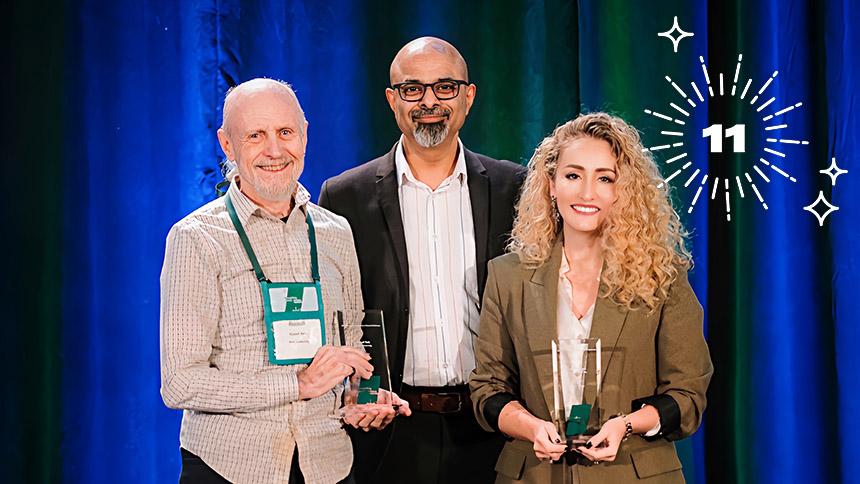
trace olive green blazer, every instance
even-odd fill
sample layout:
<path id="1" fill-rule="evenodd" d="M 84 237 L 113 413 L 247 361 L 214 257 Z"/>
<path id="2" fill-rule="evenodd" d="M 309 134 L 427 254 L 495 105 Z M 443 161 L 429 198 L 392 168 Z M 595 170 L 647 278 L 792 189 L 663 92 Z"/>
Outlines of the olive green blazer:
<path id="1" fill-rule="evenodd" d="M 693 434 L 700 424 L 706 404 L 706 392 L 713 370 L 707 345 L 703 336 L 703 311 L 688 281 L 686 271 L 682 271 L 670 288 L 667 299 L 651 313 L 646 309 L 628 310 L 607 298 L 597 297 L 590 336 L 600 338 L 602 345 L 602 392 L 590 416 L 589 427 L 596 430 L 614 414 L 630 412 L 633 400 L 659 394 L 671 395 L 680 409 L 680 428 L 653 441 L 634 435 L 622 444 L 614 462 L 590 466 L 576 465 L 571 468 L 581 484 L 623 482 L 684 482 L 673 441 Z M 501 393 L 510 393 L 538 418 L 550 421 L 553 399 L 551 341 L 557 339 L 557 294 L 562 245 L 557 243 L 548 262 L 536 269 L 524 268 L 516 254 L 507 254 L 494 259 L 489 264 L 476 349 L 477 366 L 472 374 L 470 383 L 476 418 L 484 429 L 493 430 L 484 415 L 484 405 L 491 396 Z M 497 483 L 562 483 L 564 473 L 571 472 L 565 464 L 539 461 L 534 454 L 532 442 L 511 439 L 504 447 L 496 464 Z M 595 402 L 595 385 L 585 385 L 585 401 Z M 590 369 L 594 369 L 595 361 L 592 355 L 588 361 Z"/>

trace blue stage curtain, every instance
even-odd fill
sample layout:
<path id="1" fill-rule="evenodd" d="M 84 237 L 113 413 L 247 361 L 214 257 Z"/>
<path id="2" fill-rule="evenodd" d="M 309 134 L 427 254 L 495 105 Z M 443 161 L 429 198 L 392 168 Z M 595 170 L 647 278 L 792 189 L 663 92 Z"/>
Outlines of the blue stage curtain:
<path id="1" fill-rule="evenodd" d="M 860 53 L 857 48 L 860 43 L 860 11 L 856 2 L 849 0 L 824 1 L 823 15 L 819 18 L 817 27 L 824 31 L 824 48 L 819 62 L 824 66 L 824 76 L 819 76 L 827 101 L 827 125 L 820 130 L 827 141 L 827 150 L 821 154 L 827 159 L 835 156 L 840 166 L 850 172 L 840 176 L 836 187 L 821 187 L 835 205 L 840 207 L 839 218 L 831 221 L 824 244 L 813 249 L 818 252 L 827 252 L 828 246 L 831 254 L 830 264 L 832 268 L 820 284 L 832 287 L 832 301 L 826 301 L 822 310 L 832 321 L 833 353 L 823 355 L 830 367 L 829 375 L 812 375 L 808 381 L 797 381 L 800 398 L 816 398 L 816 381 L 835 379 L 835 390 L 827 396 L 836 395 L 836 401 L 829 411 L 820 416 L 820 420 L 830 421 L 836 432 L 821 440 L 824 451 L 838 453 L 840 477 L 846 482 L 858 482 L 860 474 L 860 444 L 856 437 L 860 432 L 860 420 L 854 418 L 860 411 L 860 353 L 857 349 L 860 337 L 860 232 L 857 222 L 860 205 L 860 186 L 857 181 L 860 168 L 860 121 L 856 118 L 860 112 Z"/>

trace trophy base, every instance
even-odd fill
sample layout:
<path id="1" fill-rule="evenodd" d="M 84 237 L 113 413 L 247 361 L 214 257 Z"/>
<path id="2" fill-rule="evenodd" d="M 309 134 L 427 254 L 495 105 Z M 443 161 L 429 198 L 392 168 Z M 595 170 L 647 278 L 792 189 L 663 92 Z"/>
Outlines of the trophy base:
<path id="1" fill-rule="evenodd" d="M 373 375 L 368 379 L 362 379 L 359 385 L 357 399 L 356 403 L 361 404 L 377 403 L 380 385 L 380 375 Z"/>
<path id="2" fill-rule="evenodd" d="M 581 434 L 583 435 L 568 436 L 566 440 L 568 450 L 573 449 L 578 446 L 585 445 L 588 441 L 594 435 Z"/>

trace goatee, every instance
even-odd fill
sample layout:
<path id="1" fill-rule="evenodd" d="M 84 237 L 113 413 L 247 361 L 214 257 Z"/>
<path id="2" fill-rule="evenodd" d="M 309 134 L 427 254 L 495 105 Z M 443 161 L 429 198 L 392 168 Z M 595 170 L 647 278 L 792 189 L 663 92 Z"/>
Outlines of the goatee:
<path id="1" fill-rule="evenodd" d="M 425 148 L 430 148 L 438 145 L 447 137 L 449 130 L 448 125 L 443 121 L 433 123 L 418 123 L 413 132 L 414 138 L 419 145 Z"/>

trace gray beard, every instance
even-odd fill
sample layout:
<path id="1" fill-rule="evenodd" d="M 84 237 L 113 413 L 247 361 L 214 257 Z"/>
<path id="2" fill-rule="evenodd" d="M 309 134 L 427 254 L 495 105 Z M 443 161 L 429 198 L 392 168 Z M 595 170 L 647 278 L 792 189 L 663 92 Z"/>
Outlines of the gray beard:
<path id="1" fill-rule="evenodd" d="M 449 130 L 448 125 L 443 121 L 435 123 L 418 123 L 413 132 L 414 137 L 419 146 L 426 148 L 430 148 L 438 145 L 447 137 Z"/>
<path id="2" fill-rule="evenodd" d="M 286 187 L 279 185 L 273 186 L 261 184 L 257 184 L 255 188 L 260 195 L 266 199 L 272 201 L 287 201 L 293 197 L 297 188 L 297 180 L 293 178 Z"/>

